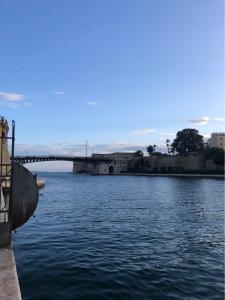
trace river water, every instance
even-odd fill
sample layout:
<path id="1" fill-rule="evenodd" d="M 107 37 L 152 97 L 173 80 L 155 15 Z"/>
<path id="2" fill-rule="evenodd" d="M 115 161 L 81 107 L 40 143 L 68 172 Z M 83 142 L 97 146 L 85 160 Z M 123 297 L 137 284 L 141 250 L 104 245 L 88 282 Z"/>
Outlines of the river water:
<path id="1" fill-rule="evenodd" d="M 224 279 L 223 269 L 224 265 L 224 181 L 216 179 L 124 176 L 99 176 L 77 175 L 62 173 L 41 173 L 41 177 L 45 180 L 46 186 L 42 193 L 35 216 L 17 231 L 13 239 L 16 260 L 23 300 L 99 299 L 112 299 L 165 300 L 169 299 L 190 300 L 200 299 L 209 300 L 223 299 Z"/>

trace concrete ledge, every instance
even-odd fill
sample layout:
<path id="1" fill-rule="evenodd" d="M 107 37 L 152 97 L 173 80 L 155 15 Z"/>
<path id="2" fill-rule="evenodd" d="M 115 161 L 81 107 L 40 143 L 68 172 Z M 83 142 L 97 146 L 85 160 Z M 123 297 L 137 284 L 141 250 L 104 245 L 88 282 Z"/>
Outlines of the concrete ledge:
<path id="1" fill-rule="evenodd" d="M 21 300 L 21 296 L 19 284 L 16 267 L 14 255 L 12 249 L 0 249 L 0 300 Z"/>

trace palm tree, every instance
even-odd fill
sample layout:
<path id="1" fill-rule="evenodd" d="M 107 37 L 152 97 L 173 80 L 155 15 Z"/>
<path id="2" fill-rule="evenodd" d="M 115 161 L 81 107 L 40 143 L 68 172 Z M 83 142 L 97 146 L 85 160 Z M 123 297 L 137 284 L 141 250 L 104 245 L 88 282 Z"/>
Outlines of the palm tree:
<path id="1" fill-rule="evenodd" d="M 168 139 L 166 139 L 166 144 L 168 152 L 169 153 L 170 140 Z"/>

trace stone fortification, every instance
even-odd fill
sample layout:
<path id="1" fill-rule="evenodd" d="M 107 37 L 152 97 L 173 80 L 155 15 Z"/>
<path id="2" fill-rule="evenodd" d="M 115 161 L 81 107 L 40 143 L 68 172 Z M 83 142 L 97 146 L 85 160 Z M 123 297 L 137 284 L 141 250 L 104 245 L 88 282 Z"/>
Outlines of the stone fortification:
<path id="1" fill-rule="evenodd" d="M 0 176 L 6 176 L 10 171 L 10 167 L 5 165 L 10 165 L 10 159 L 8 149 L 8 138 L 7 140 L 8 135 L 8 131 L 9 129 L 7 120 L 4 117 L 0 116 L 0 164 L 4 164 L 2 165 L 4 166 L 0 167 Z"/>
<path id="2" fill-rule="evenodd" d="M 223 132 L 215 132 L 217 133 L 213 133 L 212 132 L 211 137 L 208 142 L 208 146 L 211 148 L 219 148 L 225 150 L 225 133 Z"/>
<path id="3" fill-rule="evenodd" d="M 92 156 L 93 158 L 106 159 L 111 159 L 111 163 L 104 163 L 100 162 L 92 163 L 80 163 L 74 162 L 73 167 L 73 172 L 76 173 L 89 173 L 93 175 L 102 175 L 115 174 L 119 174 L 128 170 L 129 162 L 131 160 L 135 157 L 133 153 L 127 153 L 115 152 L 117 153 L 103 154 L 93 154 Z"/>
<path id="4" fill-rule="evenodd" d="M 215 165 L 212 160 L 205 160 L 202 155 L 191 154 L 187 156 L 178 156 L 180 155 L 172 156 L 167 156 L 163 157 L 159 156 L 145 157 L 141 164 L 140 159 L 136 159 L 129 162 L 128 170 L 135 170 L 142 169 L 142 171 L 152 173 L 156 172 L 159 173 L 171 172 L 176 173 L 176 172 L 180 173 L 185 172 L 217 172 L 217 171 L 221 172 L 224 167 Z"/>
<path id="5" fill-rule="evenodd" d="M 74 162 L 73 171 L 75 173 L 88 173 L 94 175 L 100 175 L 119 174 L 123 173 L 136 171 L 136 172 L 159 173 L 174 173 L 191 172 L 195 173 L 200 172 L 211 172 L 213 173 L 218 172 L 222 172 L 224 168 L 220 166 L 215 165 L 211 160 L 205 160 L 203 156 L 194 154 L 194 153 L 187 156 L 178 156 L 180 155 L 172 156 L 152 156 L 141 158 L 135 157 L 135 153 L 112 153 L 110 154 L 94 154 L 93 157 L 104 158 L 108 158 L 112 159 L 112 163 L 96 163 L 92 164 L 78 163 Z"/>

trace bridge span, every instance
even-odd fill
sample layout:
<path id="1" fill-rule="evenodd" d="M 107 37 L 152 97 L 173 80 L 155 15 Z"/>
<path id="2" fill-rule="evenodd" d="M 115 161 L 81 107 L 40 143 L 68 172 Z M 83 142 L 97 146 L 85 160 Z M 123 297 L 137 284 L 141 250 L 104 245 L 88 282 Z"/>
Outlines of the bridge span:
<path id="1" fill-rule="evenodd" d="M 70 161 L 75 162 L 90 163 L 94 164 L 99 163 L 111 163 L 112 161 L 112 159 L 108 158 L 92 157 L 72 156 L 59 156 L 54 155 L 44 156 L 38 156 L 34 155 L 36 156 L 16 156 L 14 157 L 14 161 L 24 164 L 27 163 L 37 162 L 52 161 Z"/>

